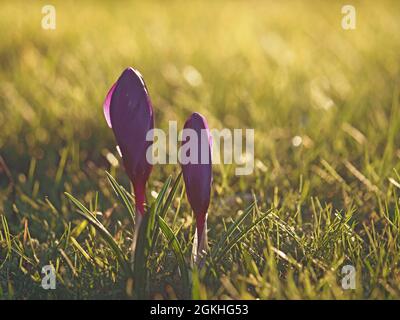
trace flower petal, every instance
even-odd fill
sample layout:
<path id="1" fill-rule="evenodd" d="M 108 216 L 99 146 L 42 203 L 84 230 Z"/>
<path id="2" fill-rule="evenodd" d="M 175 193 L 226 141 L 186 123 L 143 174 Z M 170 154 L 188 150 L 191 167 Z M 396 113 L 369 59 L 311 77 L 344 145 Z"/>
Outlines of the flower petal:
<path id="1" fill-rule="evenodd" d="M 112 127 L 111 122 L 110 113 L 110 109 L 111 99 L 117 83 L 114 83 L 112 87 L 110 89 L 107 94 L 103 105 L 104 113 L 105 118 L 107 123 L 110 128 Z"/>
<path id="2" fill-rule="evenodd" d="M 190 152 L 192 152 L 194 147 L 197 151 L 197 163 L 192 163 L 182 164 L 183 175 L 186 187 L 186 191 L 189 202 L 196 216 L 198 227 L 202 228 L 204 223 L 205 216 L 209 207 L 212 178 L 212 174 L 211 145 L 212 141 L 206 119 L 198 113 L 193 113 L 188 119 L 185 124 L 184 129 L 192 129 L 197 135 L 197 145 L 190 145 Z M 187 138 L 182 144 L 191 143 Z"/>
<path id="3" fill-rule="evenodd" d="M 140 74 L 132 68 L 127 68 L 121 75 L 117 82 L 112 94 L 110 102 L 110 117 L 112 128 L 122 155 L 123 162 L 127 173 L 135 188 L 141 194 L 135 194 L 137 199 L 144 200 L 144 187 L 150 174 L 152 167 L 146 158 L 147 150 L 153 142 L 146 140 L 149 131 L 154 128 L 154 123 L 153 110 L 148 91 Z"/>

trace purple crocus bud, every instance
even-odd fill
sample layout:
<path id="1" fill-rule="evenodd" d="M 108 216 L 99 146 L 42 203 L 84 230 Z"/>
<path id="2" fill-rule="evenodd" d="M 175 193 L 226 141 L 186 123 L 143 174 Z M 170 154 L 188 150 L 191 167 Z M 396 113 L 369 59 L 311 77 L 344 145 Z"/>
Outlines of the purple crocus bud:
<path id="1" fill-rule="evenodd" d="M 125 69 L 115 84 L 112 86 L 107 95 L 104 104 L 104 112 L 107 123 L 113 130 L 122 158 L 125 169 L 133 185 L 135 195 L 136 209 L 135 237 L 133 247 L 135 247 L 137 232 L 141 222 L 144 213 L 145 193 L 145 187 L 153 166 L 146 160 L 146 151 L 152 144 L 151 139 L 146 140 L 146 136 L 150 130 L 154 129 L 154 121 L 153 110 L 147 88 L 140 73 L 130 67 Z"/>
<path id="2" fill-rule="evenodd" d="M 207 213 L 210 201 L 211 186 L 212 180 L 212 162 L 211 158 L 212 144 L 212 138 L 205 118 L 198 113 L 193 113 L 187 120 L 184 126 L 180 159 L 188 200 L 193 210 L 196 220 L 196 232 L 194 241 L 192 254 L 193 262 L 198 264 L 201 267 L 203 259 L 200 258 L 206 253 L 208 248 L 207 239 Z"/>

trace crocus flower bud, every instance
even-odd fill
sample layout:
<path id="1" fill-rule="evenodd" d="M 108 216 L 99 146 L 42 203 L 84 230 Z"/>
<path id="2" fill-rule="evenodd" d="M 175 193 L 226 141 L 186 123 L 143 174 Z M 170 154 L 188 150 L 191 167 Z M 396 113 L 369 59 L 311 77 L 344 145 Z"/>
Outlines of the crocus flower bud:
<path id="1" fill-rule="evenodd" d="M 193 113 L 187 120 L 184 126 L 182 137 L 182 144 L 180 158 L 186 190 L 188 200 L 193 210 L 196 220 L 196 232 L 193 247 L 192 256 L 193 262 L 197 264 L 201 267 L 203 259 L 201 259 L 207 251 L 208 247 L 207 240 L 207 213 L 210 201 L 210 197 L 212 178 L 212 163 L 211 159 L 212 143 L 212 138 L 205 118 L 198 113 Z"/>
<path id="2" fill-rule="evenodd" d="M 144 212 L 145 192 L 145 187 L 153 166 L 146 160 L 146 151 L 152 144 L 151 139 L 145 139 L 148 132 L 154 128 L 154 121 L 153 110 L 147 88 L 140 73 L 130 67 L 125 69 L 117 81 L 111 88 L 106 97 L 104 104 L 104 112 L 107 123 L 112 129 L 114 133 L 127 175 L 128 175 L 133 185 L 136 205 L 136 218 L 133 251 L 135 247 L 137 235 Z"/>

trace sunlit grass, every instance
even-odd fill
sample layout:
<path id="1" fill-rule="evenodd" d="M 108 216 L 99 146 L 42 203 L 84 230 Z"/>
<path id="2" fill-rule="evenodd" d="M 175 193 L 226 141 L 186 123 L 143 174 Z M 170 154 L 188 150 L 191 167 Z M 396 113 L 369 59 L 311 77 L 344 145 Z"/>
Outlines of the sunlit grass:
<path id="1" fill-rule="evenodd" d="M 102 103 L 108 89 L 126 66 L 135 66 L 144 76 L 154 105 L 157 127 L 168 130 L 168 120 L 177 120 L 179 127 L 192 111 L 202 112 L 214 128 L 255 128 L 255 172 L 250 176 L 235 176 L 233 166 L 214 166 L 214 183 L 208 223 L 211 248 L 218 248 L 202 272 L 190 274 L 194 298 L 324 298 L 400 298 L 399 239 L 400 217 L 398 196 L 400 161 L 399 73 L 400 69 L 400 10 L 398 1 L 356 2 L 357 30 L 345 31 L 341 28 L 341 2 L 288 1 L 280 2 L 242 1 L 193 2 L 173 1 L 168 7 L 161 2 L 86 3 L 56 1 L 57 28 L 54 32 L 41 29 L 41 2 L 21 1 L 0 3 L 0 298 L 129 298 L 135 296 L 134 284 L 122 269 L 121 261 L 99 232 L 78 215 L 66 193 L 73 195 L 98 219 L 127 259 L 132 236 L 132 216 L 110 182 L 106 170 L 129 192 L 130 186 L 116 151 L 114 138 L 103 117 Z M 194 232 L 194 221 L 181 184 L 163 218 L 165 234 L 159 235 L 149 260 L 149 297 L 178 298 L 188 297 L 179 265 L 179 251 L 165 225 L 174 233 L 184 259 L 189 262 Z M 149 202 L 153 202 L 170 174 L 174 180 L 181 170 L 176 166 L 155 166 L 150 181 Z M 45 291 L 40 286 L 42 266 L 52 263 L 57 271 L 57 291 Z M 342 290 L 341 285 L 341 267 L 347 264 L 355 265 L 358 277 L 356 290 Z M 229 234 L 229 227 L 246 213 L 244 221 Z M 252 224 L 262 217 L 262 221 L 240 238 Z"/>

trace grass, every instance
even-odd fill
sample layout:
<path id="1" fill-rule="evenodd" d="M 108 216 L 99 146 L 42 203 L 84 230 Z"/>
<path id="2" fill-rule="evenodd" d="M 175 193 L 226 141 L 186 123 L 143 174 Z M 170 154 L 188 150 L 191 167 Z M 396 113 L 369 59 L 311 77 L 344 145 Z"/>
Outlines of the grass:
<path id="1" fill-rule="evenodd" d="M 109 88 L 124 68 L 131 65 L 139 69 L 145 78 L 155 108 L 157 128 L 168 129 L 168 120 L 177 120 L 180 128 L 192 110 L 204 114 L 213 128 L 255 128 L 255 172 L 249 176 L 234 176 L 234 166 L 214 166 L 213 190 L 208 222 L 211 253 L 203 270 L 190 270 L 189 264 L 194 228 L 193 216 L 180 183 L 164 213 L 163 208 L 179 174 L 179 166 L 168 165 L 154 167 L 148 190 L 149 205 L 155 202 L 165 182 L 169 182 L 154 213 L 151 242 L 147 243 L 145 261 L 147 276 L 142 294 L 149 298 L 275 299 L 400 299 L 399 237 L 400 139 L 399 89 L 400 71 L 400 10 L 398 1 L 354 2 L 357 13 L 357 30 L 346 31 L 341 28 L 341 2 L 287 1 L 238 1 L 194 2 L 172 1 L 168 7 L 161 2 L 85 3 L 54 1 L 57 12 L 57 30 L 47 31 L 41 28 L 41 7 L 48 3 L 18 1 L 0 3 L 0 240 L 0 299 L 119 299 L 138 298 L 135 273 L 131 276 L 124 265 L 129 258 L 133 216 L 130 186 L 117 155 L 114 138 L 103 117 L 102 102 Z M 41 267 L 52 263 L 57 272 L 57 290 L 41 289 Z M 341 268 L 349 264 L 356 268 L 356 290 L 343 290 Z M 88 216 L 99 223 L 96 228 Z M 192 284 L 188 293 L 187 281 Z"/>

